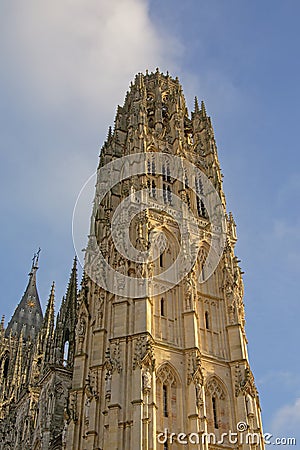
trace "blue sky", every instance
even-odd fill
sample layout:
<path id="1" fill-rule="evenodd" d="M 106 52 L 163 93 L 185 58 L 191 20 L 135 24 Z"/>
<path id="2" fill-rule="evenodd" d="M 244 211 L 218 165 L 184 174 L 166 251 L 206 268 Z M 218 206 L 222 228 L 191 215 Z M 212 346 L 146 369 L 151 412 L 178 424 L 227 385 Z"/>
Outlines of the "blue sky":
<path id="1" fill-rule="evenodd" d="M 35 0 L 2 0 L 0 8 L 0 102 L 1 161 L 0 172 L 1 194 L 1 262 L 2 312 L 10 317 L 25 288 L 32 255 L 38 246 L 42 247 L 38 280 L 41 301 L 45 306 L 52 280 L 56 281 L 57 301 L 63 296 L 74 254 L 71 231 L 72 212 L 79 190 L 97 166 L 99 150 L 113 120 L 117 104 L 123 102 L 125 92 L 136 72 L 158 67 L 180 78 L 190 109 L 195 95 L 204 100 L 214 125 L 228 206 L 237 221 L 239 239 L 237 250 L 244 271 L 246 314 L 250 358 L 261 396 L 265 431 L 281 436 L 299 436 L 300 423 L 299 296 L 300 215 L 299 210 L 300 191 L 298 130 L 299 126 L 299 2 L 292 1 L 197 0 L 117 0 L 113 2 L 93 0 L 39 2 Z"/>

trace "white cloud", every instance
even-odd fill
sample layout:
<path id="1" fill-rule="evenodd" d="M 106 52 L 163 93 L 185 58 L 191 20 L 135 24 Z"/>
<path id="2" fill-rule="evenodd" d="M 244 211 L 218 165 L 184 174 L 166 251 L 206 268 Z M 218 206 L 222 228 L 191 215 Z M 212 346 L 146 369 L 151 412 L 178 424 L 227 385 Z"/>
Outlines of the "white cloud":
<path id="1" fill-rule="evenodd" d="M 300 398 L 297 398 L 293 404 L 286 405 L 279 409 L 275 414 L 272 421 L 271 426 L 271 431 L 274 436 L 283 437 L 297 437 L 296 434 L 299 435 L 300 425 Z"/>
<path id="2" fill-rule="evenodd" d="M 17 100 L 13 96 L 14 103 L 10 102 L 10 107 L 16 111 L 20 107 L 30 124 L 22 148 L 17 140 L 10 145 L 9 151 L 16 164 L 8 160 L 8 147 L 2 139 L 2 151 L 9 168 L 13 167 L 15 179 L 9 174 L 1 180 L 2 186 L 10 195 L 6 201 L 15 207 L 25 209 L 28 214 L 37 214 L 58 226 L 68 218 L 77 194 L 85 181 L 96 168 L 99 143 L 104 140 L 108 125 L 112 125 L 116 105 L 123 103 L 124 94 L 135 74 L 146 69 L 153 70 L 158 66 L 163 70 L 172 70 L 174 57 L 181 52 L 181 46 L 173 36 L 166 34 L 162 35 L 151 21 L 146 0 L 56 0 L 49 2 L 42 2 L 38 0 L 16 0 L 5 4 L 0 19 L 1 38 L 0 49 L 3 56 L 0 67 L 5 81 L 2 90 L 17 92 Z M 97 143 L 89 138 L 90 134 L 97 137 Z M 35 120 L 38 124 L 39 130 L 34 127 Z M 13 133 L 18 134 L 17 126 Z M 9 135 L 7 140 L 14 141 Z"/>
<path id="3" fill-rule="evenodd" d="M 158 66 L 173 65 L 167 55 L 181 49 L 174 38 L 161 36 L 149 18 L 147 0 L 54 0 L 50 2 L 42 2 L 38 0 L 16 1 L 8 4 L 3 19 L 4 28 L 2 44 L 5 48 L 6 61 L 10 64 L 10 69 L 17 73 L 20 82 L 49 104 L 60 105 L 67 101 L 82 101 L 102 108 L 120 101 L 120 94 L 123 96 L 128 83 L 136 72 L 143 71 L 147 68 L 153 69 Z"/>

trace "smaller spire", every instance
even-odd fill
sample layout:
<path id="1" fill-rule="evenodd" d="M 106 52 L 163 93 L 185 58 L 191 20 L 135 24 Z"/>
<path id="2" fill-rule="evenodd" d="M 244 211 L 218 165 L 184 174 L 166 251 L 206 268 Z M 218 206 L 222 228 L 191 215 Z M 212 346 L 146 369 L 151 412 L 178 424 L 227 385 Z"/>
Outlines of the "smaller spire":
<path id="1" fill-rule="evenodd" d="M 194 113 L 199 113 L 200 110 L 199 109 L 198 99 L 196 95 L 195 97 L 194 104 Z"/>
<path id="2" fill-rule="evenodd" d="M 2 315 L 2 317 L 0 325 L 0 336 L 1 338 L 4 334 L 5 329 L 4 325 L 5 319 L 5 315 Z"/>
<path id="3" fill-rule="evenodd" d="M 50 295 L 49 298 L 46 310 L 44 321 L 45 324 L 53 320 L 53 324 L 54 322 L 54 315 L 55 297 L 55 283 L 53 280 L 51 287 Z"/>
<path id="4" fill-rule="evenodd" d="M 205 104 L 203 100 L 201 102 L 201 114 L 203 118 L 206 118 L 207 117 Z"/>
<path id="5" fill-rule="evenodd" d="M 5 332 L 6 338 L 12 333 L 13 336 L 19 337 L 22 330 L 22 337 L 26 340 L 36 335 L 39 331 L 42 324 L 43 316 L 36 284 L 36 273 L 38 269 L 38 263 L 40 251 L 40 247 L 33 257 L 31 270 L 29 274 L 29 279 L 28 284 L 22 298 L 9 322 Z"/>
<path id="6" fill-rule="evenodd" d="M 110 125 L 108 129 L 107 142 L 109 142 L 111 140 L 112 136 L 112 128 Z"/>
<path id="7" fill-rule="evenodd" d="M 39 334 L 38 353 L 44 354 L 44 363 L 47 364 L 50 359 L 50 351 L 53 340 L 54 335 L 55 307 L 55 285 L 54 281 L 53 281 L 49 298 L 47 305 L 44 319 L 43 324 L 41 330 Z"/>

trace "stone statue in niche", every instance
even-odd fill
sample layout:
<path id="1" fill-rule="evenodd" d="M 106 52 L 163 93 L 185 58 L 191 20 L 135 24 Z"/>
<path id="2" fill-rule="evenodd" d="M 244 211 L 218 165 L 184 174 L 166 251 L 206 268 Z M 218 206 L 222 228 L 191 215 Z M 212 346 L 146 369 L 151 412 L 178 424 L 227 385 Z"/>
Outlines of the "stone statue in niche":
<path id="1" fill-rule="evenodd" d="M 103 316 L 104 308 L 105 295 L 103 291 L 100 295 L 98 308 L 97 311 L 97 327 L 100 328 L 102 327 Z"/>
<path id="2" fill-rule="evenodd" d="M 195 384 L 196 398 L 196 402 L 198 409 L 202 404 L 203 406 L 202 390 L 202 386 L 199 380 L 197 380 L 199 379 L 195 380 Z"/>
<path id="3" fill-rule="evenodd" d="M 229 318 L 229 322 L 230 324 L 234 324 L 235 322 L 235 316 L 236 308 L 234 302 L 232 302 L 228 307 Z"/>
<path id="4" fill-rule="evenodd" d="M 83 340 L 85 336 L 86 328 L 86 321 L 84 317 L 82 315 L 79 322 L 78 331 L 78 337 Z"/>
<path id="5" fill-rule="evenodd" d="M 196 283 L 194 277 L 194 272 L 192 271 L 186 276 L 184 284 L 185 286 L 185 304 L 186 310 L 190 310 L 194 307 L 194 303 L 196 296 L 196 290 L 197 292 Z"/>
<path id="6" fill-rule="evenodd" d="M 150 371 L 148 367 L 147 367 L 143 373 L 142 378 L 143 386 L 143 390 L 144 392 L 149 391 L 151 390 L 152 384 L 152 379 Z"/>
<path id="7" fill-rule="evenodd" d="M 111 370 L 108 370 L 105 377 L 105 390 L 106 396 L 109 396 L 110 398 L 111 392 L 111 386 L 112 374 Z"/>

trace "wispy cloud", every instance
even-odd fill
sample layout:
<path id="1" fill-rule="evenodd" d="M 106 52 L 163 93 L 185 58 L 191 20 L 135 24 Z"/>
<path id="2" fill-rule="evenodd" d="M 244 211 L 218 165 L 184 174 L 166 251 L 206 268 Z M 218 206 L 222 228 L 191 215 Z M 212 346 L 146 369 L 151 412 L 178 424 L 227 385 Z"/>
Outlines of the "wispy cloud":
<path id="1" fill-rule="evenodd" d="M 257 383 L 262 386 L 263 385 L 271 385 L 278 384 L 285 387 L 294 389 L 299 386 L 300 380 L 300 375 L 297 373 L 290 371 L 286 370 L 282 370 L 277 372 L 273 370 L 273 371 L 266 373 L 257 380 Z"/>
<path id="2" fill-rule="evenodd" d="M 2 17 L 2 49 L 7 64 L 6 71 L 10 69 L 17 77 L 16 81 L 32 91 L 49 105 L 57 106 L 75 100 L 105 108 L 108 100 L 113 105 L 120 100 L 120 93 L 124 94 L 125 85 L 135 72 L 145 70 L 149 65 L 151 69 L 159 65 L 164 66 L 173 64 L 167 54 L 174 54 L 179 45 L 173 37 L 161 35 L 150 20 L 148 12 L 148 2 L 144 0 L 115 0 L 111 2 L 104 0 L 78 0 L 71 2 L 67 0 L 55 0 L 50 3 L 28 0 L 27 2 L 17 1 L 7 4 L 5 13 Z"/>
<path id="3" fill-rule="evenodd" d="M 67 220 L 66 211 L 70 220 L 70 210 L 82 185 L 97 165 L 98 144 L 104 140 L 108 124 L 112 123 L 116 105 L 122 103 L 128 84 L 137 71 L 154 70 L 158 66 L 162 69 L 172 69 L 176 54 L 182 51 L 180 44 L 174 36 L 159 31 L 151 21 L 146 0 L 74 0 L 54 0 L 50 3 L 36 0 L 18 1 L 8 2 L 0 19 L 1 32 L 0 49 L 2 53 L 2 92 L 11 96 L 9 103 L 14 121 L 19 114 L 26 128 L 21 139 L 22 130 L 15 136 L 17 125 L 10 131 L 4 130 L 1 148 L 5 169 L 2 179 L 2 188 L 11 194 L 4 201 L 9 209 L 19 208 L 29 214 L 37 214 L 49 221 L 56 227 L 61 223 L 57 218 Z M 7 176 L 12 171 L 16 177 Z"/>
<path id="4" fill-rule="evenodd" d="M 274 414 L 273 419 L 271 423 L 271 428 L 270 432 L 272 432 L 274 436 L 291 437 L 295 437 L 299 439 L 300 421 L 300 398 L 297 398 L 294 403 L 286 405 L 282 407 Z"/>

